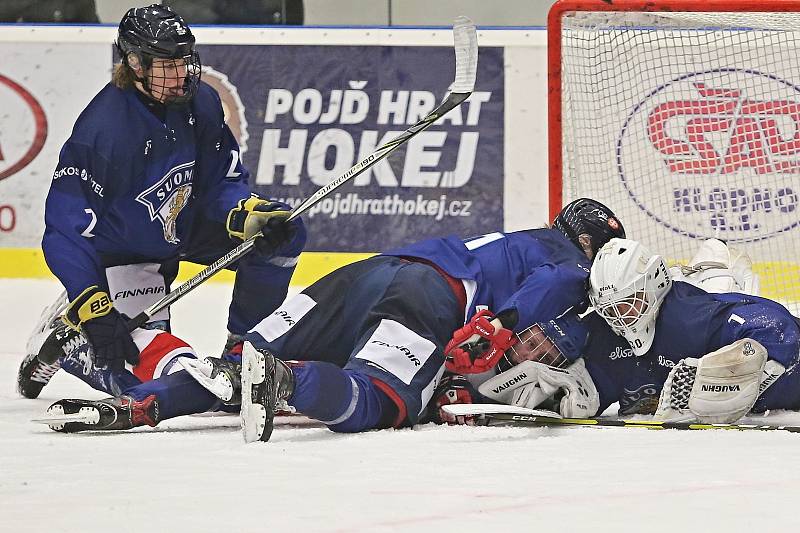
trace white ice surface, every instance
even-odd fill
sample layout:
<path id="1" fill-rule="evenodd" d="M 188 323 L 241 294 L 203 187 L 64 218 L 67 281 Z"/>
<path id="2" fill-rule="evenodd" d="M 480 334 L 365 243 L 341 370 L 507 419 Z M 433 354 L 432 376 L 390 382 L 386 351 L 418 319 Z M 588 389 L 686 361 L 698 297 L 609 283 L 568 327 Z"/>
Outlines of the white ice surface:
<path id="1" fill-rule="evenodd" d="M 608 428 L 485 428 L 421 426 L 411 430 L 386 430 L 346 436 L 295 422 L 277 427 L 270 442 L 244 445 L 235 416 L 194 416 L 128 432 L 63 435 L 29 422 L 61 397 L 102 397 L 77 380 L 60 371 L 36 401 L 19 398 L 13 387 L 28 332 L 42 307 L 57 295 L 56 283 L 0 279 L 0 532 L 121 532 L 368 531 L 510 531 L 514 532 L 633 531 L 684 533 L 692 531 L 787 532 L 800 524 L 800 434 L 782 432 L 678 431 Z M 177 304 L 175 330 L 203 353 L 217 353 L 222 342 L 228 287 L 207 284 Z M 800 414 L 783 414 L 764 420 L 800 425 Z"/>

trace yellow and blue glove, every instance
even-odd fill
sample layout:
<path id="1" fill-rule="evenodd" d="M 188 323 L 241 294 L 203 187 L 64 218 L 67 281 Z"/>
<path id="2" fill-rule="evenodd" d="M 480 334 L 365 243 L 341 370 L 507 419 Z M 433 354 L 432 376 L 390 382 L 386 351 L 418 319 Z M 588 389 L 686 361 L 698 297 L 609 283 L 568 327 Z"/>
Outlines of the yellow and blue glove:
<path id="1" fill-rule="evenodd" d="M 65 311 L 64 320 L 69 326 L 81 332 L 92 348 L 90 355 L 96 367 L 117 370 L 123 369 L 125 361 L 133 365 L 139 364 L 139 351 L 132 338 L 127 325 L 127 317 L 116 310 L 108 294 L 95 285 L 86 289 L 72 301 Z"/>
<path id="2" fill-rule="evenodd" d="M 305 230 L 301 219 L 296 219 L 291 221 L 287 220 L 291 213 L 291 208 L 285 203 L 261 199 L 256 194 L 250 197 L 239 201 L 236 207 L 229 212 L 226 223 L 226 228 L 229 234 L 233 238 L 244 240 L 257 236 L 255 243 L 257 252 L 266 255 L 282 255 L 291 256 L 298 255 L 305 243 Z"/>

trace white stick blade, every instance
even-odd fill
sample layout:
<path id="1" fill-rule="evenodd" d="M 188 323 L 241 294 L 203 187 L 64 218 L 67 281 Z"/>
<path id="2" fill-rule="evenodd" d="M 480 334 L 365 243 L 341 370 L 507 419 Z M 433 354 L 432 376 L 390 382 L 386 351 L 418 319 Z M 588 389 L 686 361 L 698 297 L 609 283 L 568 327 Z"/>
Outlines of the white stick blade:
<path id="1" fill-rule="evenodd" d="M 446 413 L 456 416 L 463 416 L 487 414 L 516 414 L 532 416 L 537 416 L 553 418 L 563 418 L 560 414 L 552 411 L 531 409 L 517 406 L 498 404 L 453 404 L 441 406 Z"/>
<path id="2" fill-rule="evenodd" d="M 456 63 L 455 80 L 451 90 L 452 93 L 469 93 L 473 91 L 476 79 L 477 71 L 478 52 L 477 33 L 475 25 L 467 16 L 458 16 L 454 21 L 453 29 Z"/>

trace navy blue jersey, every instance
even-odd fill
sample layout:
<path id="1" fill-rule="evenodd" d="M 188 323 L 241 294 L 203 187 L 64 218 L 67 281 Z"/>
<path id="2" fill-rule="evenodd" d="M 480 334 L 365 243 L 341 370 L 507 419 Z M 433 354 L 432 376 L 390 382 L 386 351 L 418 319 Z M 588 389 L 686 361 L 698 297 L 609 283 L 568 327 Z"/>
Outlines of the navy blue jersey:
<path id="1" fill-rule="evenodd" d="M 602 410 L 615 401 L 624 404 L 647 389 L 661 390 L 671 368 L 680 360 L 689 357 L 699 358 L 743 338 L 758 340 L 767 350 L 769 358 L 778 362 L 786 368 L 786 374 L 777 380 L 757 401 L 754 410 L 800 407 L 800 374 L 796 370 L 800 355 L 800 323 L 788 310 L 776 302 L 755 296 L 736 293 L 708 293 L 692 285 L 681 282 L 675 282 L 663 302 L 656 321 L 654 341 L 649 351 L 643 356 L 635 357 L 624 339 L 613 334 L 605 323 L 596 317 L 584 321 L 590 331 L 585 356 L 587 366 L 600 392 Z"/>
<path id="2" fill-rule="evenodd" d="M 218 94 L 208 84 L 202 83 L 189 106 L 167 106 L 163 123 L 141 102 L 134 88 L 123 90 L 109 84 L 97 94 L 77 120 L 70 137 L 63 146 L 47 199 L 42 247 L 49 267 L 65 286 L 71 299 L 90 285 L 106 286 L 101 256 L 129 257 L 131 262 L 161 262 L 178 256 L 191 233 L 193 221 L 198 214 L 221 223 L 238 200 L 249 196 L 248 173 L 240 164 L 238 144 L 225 124 Z"/>
<path id="3" fill-rule="evenodd" d="M 603 319 L 593 312 L 583 318 L 582 322 L 589 330 L 584 356 L 586 367 L 599 393 L 600 403 L 598 415 L 614 403 L 627 404 L 640 389 L 647 386 L 656 387 L 648 377 L 649 368 L 644 359 L 636 357 L 625 339 L 615 334 Z M 655 394 L 661 391 L 660 383 Z"/>
<path id="4" fill-rule="evenodd" d="M 571 307 L 580 305 L 587 299 L 586 285 L 591 261 L 558 230 L 543 228 L 509 233 L 493 233 L 465 241 L 453 236 L 426 240 L 387 252 L 385 255 L 403 256 L 420 258 L 437 265 L 451 276 L 467 282 L 467 321 L 475 312 L 476 306 L 485 306 L 496 315 L 509 310 L 516 310 L 519 320 L 513 329 L 519 332 L 537 322 L 549 320 L 562 314 Z"/>
<path id="5" fill-rule="evenodd" d="M 708 293 L 688 283 L 676 282 L 665 298 L 657 318 L 653 344 L 645 357 L 653 361 L 658 373 L 666 375 L 671 367 L 681 359 L 688 357 L 697 358 L 744 338 L 749 338 L 759 341 L 767 350 L 770 357 L 788 368 L 796 364 L 800 347 L 800 329 L 795 318 L 781 305 L 773 301 L 755 296 L 736 293 Z"/>

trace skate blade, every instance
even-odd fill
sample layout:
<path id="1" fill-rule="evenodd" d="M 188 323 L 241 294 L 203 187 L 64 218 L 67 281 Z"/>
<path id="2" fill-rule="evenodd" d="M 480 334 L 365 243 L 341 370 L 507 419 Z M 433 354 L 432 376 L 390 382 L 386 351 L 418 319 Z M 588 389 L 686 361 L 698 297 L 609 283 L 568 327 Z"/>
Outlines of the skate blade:
<path id="1" fill-rule="evenodd" d="M 242 410 L 241 414 L 242 430 L 245 442 L 246 443 L 256 442 L 262 440 L 266 425 L 266 411 L 262 405 L 258 404 L 251 404 L 247 410 Z"/>
<path id="2" fill-rule="evenodd" d="M 249 376 L 251 384 L 259 384 L 264 382 L 266 378 L 265 359 L 265 355 L 256 349 L 249 343 L 244 343 L 242 364 L 243 368 L 242 373 Z"/>
<path id="3" fill-rule="evenodd" d="M 30 420 L 35 423 L 46 424 L 53 430 L 58 431 L 62 430 L 67 423 L 79 423 L 87 425 L 96 425 L 100 419 L 100 412 L 93 407 L 81 407 L 77 413 L 65 414 L 62 406 L 56 405 L 49 408 L 45 417 Z"/>
<path id="4" fill-rule="evenodd" d="M 245 343 L 243 352 L 242 369 L 242 400 L 240 413 L 241 427 L 244 440 L 247 444 L 260 440 L 264 432 L 266 424 L 266 411 L 263 405 L 252 402 L 253 387 L 263 383 L 266 378 L 264 355 L 252 347 L 249 343 Z"/>
<path id="5" fill-rule="evenodd" d="M 56 416 L 31 419 L 31 422 L 41 424 L 45 424 L 49 425 L 54 424 L 61 424 L 73 422 L 85 423 L 86 424 L 96 423 L 99 419 L 99 415 L 93 416 L 86 414 L 77 413 L 69 415 L 56 415 Z"/>

